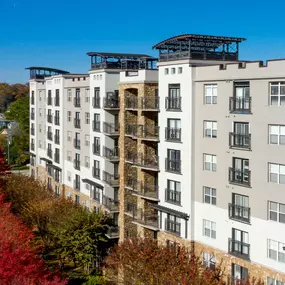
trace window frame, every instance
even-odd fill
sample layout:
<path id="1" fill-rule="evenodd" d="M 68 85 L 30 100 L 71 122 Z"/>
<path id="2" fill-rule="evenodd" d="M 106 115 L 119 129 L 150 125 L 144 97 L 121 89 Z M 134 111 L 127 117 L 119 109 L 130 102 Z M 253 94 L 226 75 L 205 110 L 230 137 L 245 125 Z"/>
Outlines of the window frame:
<path id="1" fill-rule="evenodd" d="M 270 82 L 269 85 L 269 106 L 279 106 L 277 107 L 283 106 L 285 105 L 285 82 L 283 81 L 278 81 L 274 82 Z M 272 86 L 277 86 L 278 88 L 278 94 L 272 94 Z M 272 104 L 272 97 L 277 97 L 277 104 Z M 284 100 L 284 104 L 281 104 L 281 97 L 284 97 L 283 100 Z M 284 94 L 281 94 L 281 88 L 282 86 L 284 90 Z"/>
<path id="2" fill-rule="evenodd" d="M 213 84 L 215 83 L 211 84 L 204 84 L 204 105 L 216 105 L 217 103 L 217 96 L 218 98 L 217 91 L 217 84 Z M 211 94 L 209 95 L 207 95 L 207 91 L 206 91 L 209 86 L 211 90 Z M 210 99 L 208 104 L 207 102 L 207 97 L 211 98 Z M 214 89 L 216 93 L 214 95 Z M 215 97 L 215 101 L 214 99 Z"/>
<path id="3" fill-rule="evenodd" d="M 268 127 L 268 136 L 269 144 L 272 145 L 285 145 L 285 125 L 269 124 Z M 271 133 L 271 127 L 278 127 L 278 134 Z M 272 135 L 277 136 L 277 143 L 272 143 L 271 140 L 271 136 L 274 136 Z M 284 143 L 280 143 L 280 137 L 281 137 L 284 136 Z M 282 134 L 281 129 L 282 128 L 284 128 L 284 135 Z"/>
<path id="4" fill-rule="evenodd" d="M 216 206 L 217 204 L 217 189 L 212 187 L 204 186 L 203 187 L 203 203 Z M 209 189 L 210 191 L 209 195 L 208 193 L 207 195 L 205 189 Z M 206 196 L 209 197 L 209 202 L 206 202 Z M 213 195 L 213 190 L 215 190 L 215 195 Z"/>
<path id="5" fill-rule="evenodd" d="M 203 123 L 203 129 L 204 137 L 207 138 L 217 138 L 217 121 L 208 120 L 204 120 Z M 212 125 L 211 126 L 210 128 L 207 128 L 207 125 L 208 123 Z M 207 130 L 210 130 L 210 136 L 207 135 Z M 214 124 L 216 124 L 216 129 L 214 128 Z M 215 136 L 214 133 L 214 132 L 216 132 Z"/>
<path id="6" fill-rule="evenodd" d="M 280 203 L 271 201 L 268 201 L 268 220 L 275 222 L 276 222 L 284 224 L 283 223 L 285 224 L 285 204 Z M 271 212 L 274 213 L 276 213 L 276 221 L 275 219 L 271 219 Z M 272 203 L 276 204 L 276 210 L 272 209 L 271 208 L 271 204 L 274 204 Z M 284 222 L 280 221 L 280 215 L 284 215 Z M 284 211 L 283 213 L 280 209 L 282 205 L 284 207 Z"/>
<path id="7" fill-rule="evenodd" d="M 214 239 L 216 239 L 217 233 L 216 226 L 216 222 L 211 221 L 206 219 L 203 219 L 203 236 L 208 237 Z M 210 225 L 210 228 L 207 228 L 207 223 L 211 224 Z M 211 235 L 207 235 L 206 229 L 207 230 L 209 230 L 209 234 Z"/>
<path id="8" fill-rule="evenodd" d="M 267 239 L 267 256 L 268 258 L 276 261 L 280 263 L 284 263 L 285 264 L 285 250 L 283 250 L 284 247 L 285 249 L 285 243 L 270 239 Z M 271 257 L 270 250 L 275 251 L 276 251 L 276 259 Z M 275 249 L 272 249 L 270 245 L 272 244 L 270 243 L 276 243 Z M 280 261 L 280 252 L 283 256 L 284 254 L 283 260 L 284 258 L 284 261 Z M 280 251 L 282 250 L 282 252 Z M 280 249 L 281 247 L 281 250 Z"/>
<path id="9" fill-rule="evenodd" d="M 203 155 L 203 167 L 204 169 L 202 170 L 212 172 L 217 172 L 217 159 L 217 155 L 205 153 Z M 206 157 L 209 156 L 211 157 L 211 161 L 209 162 L 207 162 Z M 210 163 L 210 169 L 207 169 L 206 167 L 206 163 Z M 213 165 L 216 165 L 215 169 L 214 170 Z M 216 161 L 214 162 L 213 163 L 214 157 Z"/>
<path id="10" fill-rule="evenodd" d="M 285 184 L 285 180 L 284 181 L 284 183 L 280 183 L 280 175 L 283 175 L 285 179 L 285 164 L 272 163 L 268 163 L 268 182 L 272 183 L 281 184 L 281 185 Z M 271 166 L 274 166 L 272 165 L 278 166 L 278 173 L 272 173 L 271 170 Z M 271 174 L 277 174 L 277 182 L 271 180 Z M 280 167 L 284 167 L 284 174 L 280 174 Z"/>

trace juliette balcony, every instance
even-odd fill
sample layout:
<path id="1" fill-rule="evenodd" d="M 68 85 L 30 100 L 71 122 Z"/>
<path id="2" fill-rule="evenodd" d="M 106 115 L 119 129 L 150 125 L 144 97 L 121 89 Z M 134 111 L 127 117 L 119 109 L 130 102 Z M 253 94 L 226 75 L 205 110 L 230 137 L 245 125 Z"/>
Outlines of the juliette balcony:
<path id="1" fill-rule="evenodd" d="M 141 107 L 143 111 L 159 111 L 159 97 L 145 97 L 141 98 Z"/>
<path id="2" fill-rule="evenodd" d="M 30 134 L 33 135 L 35 135 L 35 129 L 33 128 L 30 129 Z"/>
<path id="3" fill-rule="evenodd" d="M 52 159 L 52 149 L 47 149 L 47 156 Z"/>
<path id="4" fill-rule="evenodd" d="M 109 160 L 113 162 L 115 162 L 119 161 L 119 148 L 117 147 L 113 147 L 115 148 L 111 149 L 107 147 L 103 146 L 103 156 Z"/>
<path id="5" fill-rule="evenodd" d="M 59 153 L 55 153 L 54 155 L 54 159 L 55 163 L 60 163 L 60 157 Z"/>
<path id="6" fill-rule="evenodd" d="M 54 103 L 55 101 L 55 106 L 59 107 L 60 106 L 60 102 L 59 98 L 55 98 Z"/>
<path id="7" fill-rule="evenodd" d="M 74 126 L 75 128 L 79 128 L 80 130 L 81 125 L 80 123 L 80 119 L 75 118 L 74 121 Z"/>
<path id="8" fill-rule="evenodd" d="M 229 107 L 230 111 L 230 113 L 248 114 L 252 113 L 251 112 L 251 97 L 244 97 L 240 98 L 234 97 L 230 97 Z"/>
<path id="9" fill-rule="evenodd" d="M 98 132 L 100 132 L 100 121 L 93 121 L 93 131 Z"/>
<path id="10" fill-rule="evenodd" d="M 113 175 L 105 171 L 103 171 L 103 181 L 109 184 L 110 186 L 115 187 L 119 186 L 119 174 L 117 174 Z"/>
<path id="11" fill-rule="evenodd" d="M 119 210 L 119 202 L 114 200 L 115 199 L 112 199 L 107 196 L 103 195 L 102 198 L 102 203 L 103 205 L 108 211 L 113 212 L 118 212 Z"/>
<path id="12" fill-rule="evenodd" d="M 35 113 L 31 113 L 31 120 L 34 120 L 35 118 Z"/>
<path id="13" fill-rule="evenodd" d="M 106 97 L 104 97 L 103 104 L 104 109 L 109 110 L 118 110 L 119 108 L 119 100 L 114 99 Z"/>
<path id="14" fill-rule="evenodd" d="M 250 209 L 251 208 L 229 203 L 229 218 L 233 220 L 236 220 L 241 222 L 250 223 Z"/>
<path id="15" fill-rule="evenodd" d="M 250 259 L 250 244 L 240 241 L 233 239 L 230 238 L 229 241 L 229 253 L 231 253 L 233 255 L 246 259 Z"/>
<path id="16" fill-rule="evenodd" d="M 179 205 L 181 205 L 181 192 L 172 190 L 170 189 L 165 189 L 165 199 L 167 202 Z"/>
<path id="17" fill-rule="evenodd" d="M 177 142 L 181 142 L 181 128 L 167 128 L 169 127 L 165 128 L 165 139 L 166 141 Z"/>
<path id="18" fill-rule="evenodd" d="M 53 140 L 53 137 L 52 132 L 47 132 L 47 139 L 51 141 Z"/>
<path id="19" fill-rule="evenodd" d="M 47 115 L 47 121 L 48 123 L 52 123 L 53 122 L 53 118 L 52 115 Z"/>
<path id="20" fill-rule="evenodd" d="M 166 171 L 171 172 L 177 173 L 181 173 L 181 160 L 175 160 L 167 158 L 165 160 L 165 165 Z"/>
<path id="21" fill-rule="evenodd" d="M 103 122 L 103 132 L 108 135 L 111 136 L 118 136 L 119 134 L 119 125 L 116 125 L 112 123 Z"/>
<path id="22" fill-rule="evenodd" d="M 92 170 L 93 177 L 97 179 L 100 179 L 100 168 L 97 168 L 93 167 Z"/>
<path id="23" fill-rule="evenodd" d="M 74 100 L 74 107 L 80 107 L 81 105 L 81 101 L 79 97 L 75 97 Z"/>
<path id="24" fill-rule="evenodd" d="M 171 111 L 181 111 L 181 97 L 166 97 L 165 100 L 165 106 L 166 110 Z"/>
<path id="25" fill-rule="evenodd" d="M 96 143 L 97 144 L 93 143 L 93 154 L 96 155 L 100 155 L 100 144 Z"/>
<path id="26" fill-rule="evenodd" d="M 229 146 L 232 148 L 236 148 L 249 149 L 247 150 L 251 149 L 251 134 L 242 134 L 230 132 L 229 135 Z"/>
<path id="27" fill-rule="evenodd" d="M 166 218 L 165 221 L 165 230 L 168 232 L 172 233 L 172 234 L 180 236 L 181 234 L 181 223 L 179 222 L 173 221 L 169 219 Z"/>
<path id="28" fill-rule="evenodd" d="M 59 146 L 60 142 L 60 137 L 58 135 L 54 135 L 54 140 L 55 144 L 58 144 Z"/>
<path id="29" fill-rule="evenodd" d="M 80 181 L 76 180 L 74 180 L 73 186 L 75 190 L 80 191 Z"/>
<path id="30" fill-rule="evenodd" d="M 243 169 L 229 168 L 229 183 L 235 184 L 243 186 L 250 186 L 251 184 L 251 171 L 247 169 Z"/>
<path id="31" fill-rule="evenodd" d="M 100 108 L 100 97 L 94 97 L 93 96 L 92 101 L 93 108 Z"/>
<path id="32" fill-rule="evenodd" d="M 30 147 L 31 151 L 35 151 L 35 144 L 31 142 L 30 145 Z"/>
<path id="33" fill-rule="evenodd" d="M 75 138 L 74 141 L 74 148 L 79 149 L 80 149 L 80 140 Z"/>
<path id="34" fill-rule="evenodd" d="M 76 170 L 80 170 L 80 161 L 75 159 L 74 160 L 74 167 Z"/>
<path id="35" fill-rule="evenodd" d="M 55 125 L 58 125 L 59 127 L 60 123 L 60 118 L 58 116 L 54 116 L 54 121 Z"/>
<path id="36" fill-rule="evenodd" d="M 47 105 L 51 106 L 52 104 L 52 97 L 50 96 L 48 96 L 47 101 Z"/>

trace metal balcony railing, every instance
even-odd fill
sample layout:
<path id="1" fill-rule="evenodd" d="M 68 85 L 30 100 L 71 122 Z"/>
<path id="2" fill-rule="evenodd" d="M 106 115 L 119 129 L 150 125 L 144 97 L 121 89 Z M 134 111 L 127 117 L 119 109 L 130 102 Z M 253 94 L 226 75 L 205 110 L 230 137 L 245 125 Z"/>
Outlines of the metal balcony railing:
<path id="1" fill-rule="evenodd" d="M 119 185 L 119 174 L 115 174 L 113 175 L 107 172 L 108 171 L 103 171 L 103 181 L 107 183 L 111 186 L 114 187 Z"/>
<path id="2" fill-rule="evenodd" d="M 100 121 L 93 121 L 93 131 L 100 132 Z"/>
<path id="3" fill-rule="evenodd" d="M 55 144 L 60 144 L 60 136 L 56 135 L 54 135 L 54 140 Z"/>
<path id="4" fill-rule="evenodd" d="M 47 101 L 47 105 L 51 106 L 52 104 L 52 97 L 50 96 L 48 96 Z"/>
<path id="5" fill-rule="evenodd" d="M 134 110 L 138 109 L 138 98 L 135 96 L 131 96 L 133 97 L 126 97 L 125 100 L 125 109 L 134 109 Z"/>
<path id="6" fill-rule="evenodd" d="M 149 213 L 144 211 L 141 209 L 137 209 L 137 210 L 133 212 L 133 220 L 138 223 L 144 226 L 152 227 L 153 228 L 158 229 L 158 215 L 150 212 Z"/>
<path id="7" fill-rule="evenodd" d="M 33 135 L 35 135 L 35 129 L 33 128 L 30 129 L 30 134 Z"/>
<path id="8" fill-rule="evenodd" d="M 100 97 L 94 97 L 93 96 L 92 101 L 93 108 L 100 108 Z"/>
<path id="9" fill-rule="evenodd" d="M 100 195 L 101 197 L 100 192 L 97 191 L 99 190 L 95 191 L 97 190 L 93 190 L 93 199 L 98 202 L 100 203 Z"/>
<path id="10" fill-rule="evenodd" d="M 95 145 L 93 142 L 92 146 L 93 150 L 93 154 L 98 155 L 100 155 L 100 144 L 96 143 Z"/>
<path id="11" fill-rule="evenodd" d="M 118 238 L 119 236 L 119 227 L 117 226 L 111 226 L 109 227 L 108 227 L 106 235 L 109 239 L 114 238 Z"/>
<path id="12" fill-rule="evenodd" d="M 59 127 L 60 123 L 60 118 L 58 116 L 54 116 L 54 121 L 55 125 L 58 125 Z"/>
<path id="13" fill-rule="evenodd" d="M 80 107 L 81 106 L 81 102 L 80 97 L 75 97 L 74 100 L 74 107 Z"/>
<path id="14" fill-rule="evenodd" d="M 229 203 L 229 218 L 235 220 L 243 222 L 250 223 L 250 209 L 251 208 Z"/>
<path id="15" fill-rule="evenodd" d="M 30 145 L 30 149 L 33 151 L 35 151 L 35 144 L 31 142 Z"/>
<path id="16" fill-rule="evenodd" d="M 52 159 L 52 149 L 47 149 L 47 156 Z"/>
<path id="17" fill-rule="evenodd" d="M 181 111 L 181 98 L 180 96 L 178 97 L 166 97 L 165 102 L 165 106 L 166 110 L 172 110 Z"/>
<path id="18" fill-rule="evenodd" d="M 112 123 L 103 122 L 103 132 L 108 135 L 112 136 L 116 136 L 119 135 L 119 125 L 116 125 Z"/>
<path id="19" fill-rule="evenodd" d="M 229 253 L 231 253 L 231 254 L 242 258 L 249 259 L 250 257 L 250 244 L 245 243 L 234 239 L 229 238 Z"/>
<path id="20" fill-rule="evenodd" d="M 170 128 L 166 127 L 165 130 L 165 139 L 166 141 L 181 142 L 181 128 Z"/>
<path id="21" fill-rule="evenodd" d="M 52 132 L 47 132 L 47 139 L 51 141 L 53 140 L 53 136 Z"/>
<path id="22" fill-rule="evenodd" d="M 141 97 L 141 102 L 142 110 L 157 111 L 159 110 L 159 97 L 143 97 L 142 99 Z"/>
<path id="23" fill-rule="evenodd" d="M 32 95 L 31 98 L 31 104 L 34 105 L 35 104 L 34 95 Z"/>
<path id="24" fill-rule="evenodd" d="M 144 155 L 138 154 L 134 152 L 128 151 L 126 154 L 126 159 L 125 157 L 126 162 L 128 162 L 142 168 L 145 168 L 151 170 L 158 171 L 159 169 L 159 160 L 158 156 L 154 155 Z"/>
<path id="25" fill-rule="evenodd" d="M 108 159 L 112 161 L 118 161 L 119 159 L 119 148 L 117 147 L 113 147 L 115 148 L 111 149 L 107 147 L 103 146 L 103 156 Z"/>
<path id="26" fill-rule="evenodd" d="M 234 97 L 230 97 L 229 105 L 230 113 L 234 113 L 249 114 L 251 113 L 251 97 L 246 97 L 240 98 Z"/>
<path id="27" fill-rule="evenodd" d="M 35 113 L 31 113 L 31 120 L 34 120 L 35 118 Z"/>
<path id="28" fill-rule="evenodd" d="M 53 122 L 53 118 L 52 115 L 47 115 L 47 122 L 52 123 Z"/>
<path id="29" fill-rule="evenodd" d="M 107 196 L 103 195 L 102 198 L 102 203 L 105 208 L 111 212 L 115 212 L 119 211 L 119 201 L 115 201 L 115 200 L 110 198 Z"/>
<path id="30" fill-rule="evenodd" d="M 238 169 L 230 167 L 229 170 L 229 183 L 240 184 L 238 185 L 245 186 L 250 186 L 251 184 L 251 171 L 247 169 Z"/>
<path id="31" fill-rule="evenodd" d="M 59 153 L 55 153 L 54 155 L 54 159 L 55 163 L 60 163 L 60 157 Z"/>
<path id="32" fill-rule="evenodd" d="M 141 135 L 140 137 L 146 140 L 158 140 L 159 138 L 159 126 L 145 125 L 141 125 Z"/>
<path id="33" fill-rule="evenodd" d="M 80 140 L 75 138 L 74 141 L 74 148 L 79 149 L 80 149 Z"/>
<path id="34" fill-rule="evenodd" d="M 251 134 L 242 134 L 230 132 L 229 135 L 229 146 L 233 148 L 240 148 L 247 149 L 251 149 Z"/>
<path id="35" fill-rule="evenodd" d="M 74 122 L 74 127 L 76 128 L 80 128 L 81 127 L 80 120 L 81 119 L 76 119 L 75 117 Z"/>
<path id="36" fill-rule="evenodd" d="M 74 167 L 76 170 L 80 170 L 80 160 L 78 160 L 74 159 Z"/>
<path id="37" fill-rule="evenodd" d="M 148 198 L 152 200 L 153 199 L 158 199 L 158 191 L 159 187 L 157 185 L 153 185 L 141 182 L 139 186 L 138 184 L 139 187 L 137 187 L 137 191 L 136 191 L 138 195 L 145 197 L 143 198 Z"/>
<path id="38" fill-rule="evenodd" d="M 181 173 L 181 160 L 175 160 L 167 158 L 165 160 L 165 167 L 166 171 L 170 172 Z"/>
<path id="39" fill-rule="evenodd" d="M 114 99 L 112 98 L 104 97 L 103 104 L 104 109 L 119 109 L 119 100 Z"/>
<path id="40" fill-rule="evenodd" d="M 181 234 L 181 223 L 179 222 L 173 221 L 169 219 L 166 218 L 165 221 L 165 230 L 173 234 L 180 236 Z"/>
<path id="41" fill-rule="evenodd" d="M 97 168 L 93 167 L 92 169 L 93 177 L 99 179 L 100 179 L 100 168 Z"/>
<path id="42" fill-rule="evenodd" d="M 177 191 L 176 191 L 169 189 L 166 188 L 165 191 L 165 199 L 166 201 L 174 204 L 181 205 L 181 192 Z"/>
<path id="43" fill-rule="evenodd" d="M 59 107 L 60 105 L 60 99 L 59 98 L 55 98 L 54 102 L 55 100 L 55 106 Z"/>
<path id="44" fill-rule="evenodd" d="M 75 190 L 80 191 L 80 181 L 76 180 L 74 180 L 73 186 Z"/>
<path id="45" fill-rule="evenodd" d="M 125 210 L 125 213 L 133 217 L 134 217 L 135 213 L 137 210 L 137 206 L 136 204 L 127 202 Z"/>

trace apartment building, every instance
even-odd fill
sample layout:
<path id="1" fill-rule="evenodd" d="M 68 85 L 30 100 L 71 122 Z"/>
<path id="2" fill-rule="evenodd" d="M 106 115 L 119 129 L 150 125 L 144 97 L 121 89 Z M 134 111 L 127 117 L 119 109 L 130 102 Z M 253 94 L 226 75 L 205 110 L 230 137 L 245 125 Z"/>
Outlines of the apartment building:
<path id="1" fill-rule="evenodd" d="M 267 64 L 239 60 L 239 47 L 245 39 L 241 38 L 192 35 L 182 35 L 167 39 L 152 47 L 160 52 L 158 59 L 142 54 L 129 54 L 90 52 L 91 66 L 88 74 L 71 74 L 61 70 L 31 67 L 30 93 L 31 99 L 31 175 L 44 182 L 59 195 L 64 195 L 93 210 L 102 210 L 111 216 L 114 224 L 108 232 L 108 237 L 115 240 L 138 236 L 155 238 L 161 244 L 192 246 L 201 257 L 205 266 L 213 266 L 222 263 L 230 280 L 246 279 L 248 275 L 262 279 L 269 285 L 285 285 L 285 198 L 284 189 L 285 162 L 283 146 L 285 142 L 285 124 L 282 112 L 285 101 L 285 60 L 267 61 Z"/>

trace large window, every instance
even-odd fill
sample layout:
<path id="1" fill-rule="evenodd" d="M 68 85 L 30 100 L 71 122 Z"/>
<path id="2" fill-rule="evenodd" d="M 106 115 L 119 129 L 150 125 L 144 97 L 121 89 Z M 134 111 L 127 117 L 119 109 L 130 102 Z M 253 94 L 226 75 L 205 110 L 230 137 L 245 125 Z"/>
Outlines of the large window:
<path id="1" fill-rule="evenodd" d="M 250 178 L 249 161 L 248 159 L 238 158 L 233 158 L 233 166 L 234 167 L 230 168 L 230 178 L 229 176 L 230 181 L 228 182 L 233 183 L 241 184 L 243 185 L 250 186 Z"/>
<path id="2" fill-rule="evenodd" d="M 249 256 L 249 236 L 248 232 L 243 231 L 233 228 L 232 231 L 232 241 L 230 250 L 232 253 L 236 253 L 242 255 Z"/>
<path id="3" fill-rule="evenodd" d="M 285 223 L 285 204 L 278 203 L 269 201 L 268 208 L 269 210 L 268 219 L 274 221 L 282 223 Z"/>
<path id="4" fill-rule="evenodd" d="M 180 235 L 181 231 L 181 227 L 180 218 L 177 217 L 173 215 L 167 214 L 167 217 L 165 221 L 165 230 L 173 233 L 176 234 Z"/>
<path id="5" fill-rule="evenodd" d="M 268 239 L 268 258 L 275 260 L 282 263 L 285 263 L 285 243 L 280 242 Z M 284 237 L 283 235 L 282 238 Z"/>
<path id="6" fill-rule="evenodd" d="M 215 188 L 207 187 L 204 186 L 203 188 L 203 192 L 204 200 L 203 198 L 204 203 L 210 204 L 212 205 L 216 205 L 216 199 L 217 201 L 216 194 L 216 190 Z"/>
<path id="7" fill-rule="evenodd" d="M 203 266 L 209 268 L 214 269 L 216 265 L 216 259 L 215 255 L 205 252 L 203 252 Z"/>
<path id="8" fill-rule="evenodd" d="M 212 138 L 216 138 L 217 136 L 217 122 L 215 121 L 204 121 L 204 136 L 207 137 Z"/>
<path id="9" fill-rule="evenodd" d="M 167 150 L 166 168 L 167 171 L 176 172 L 180 173 L 181 171 L 181 162 L 180 158 L 181 158 L 180 150 L 168 149 Z"/>
<path id="10" fill-rule="evenodd" d="M 181 183 L 177 181 L 171 180 L 167 180 L 167 186 L 165 198 L 167 202 L 178 204 L 181 204 Z"/>
<path id="11" fill-rule="evenodd" d="M 181 140 L 181 120 L 179 119 L 168 119 L 167 121 L 166 136 L 166 140 L 172 141 L 176 141 L 180 142 Z"/>
<path id="12" fill-rule="evenodd" d="M 203 219 L 203 235 L 211 238 L 216 239 L 216 223 L 205 219 Z"/>
<path id="13" fill-rule="evenodd" d="M 270 83 L 270 105 L 277 106 L 285 105 L 285 82 L 274 82 Z"/>
<path id="14" fill-rule="evenodd" d="M 272 144 L 285 145 L 285 125 L 269 125 L 269 143 Z"/>
<path id="15" fill-rule="evenodd" d="M 216 155 L 206 154 L 204 154 L 204 170 L 216 172 L 217 168 L 217 159 Z"/>
<path id="16" fill-rule="evenodd" d="M 180 84 L 169 84 L 169 94 L 167 98 L 166 99 L 166 109 L 169 110 L 181 110 L 181 105 L 180 88 Z"/>
<path id="17" fill-rule="evenodd" d="M 205 85 L 205 89 L 204 94 L 205 95 L 204 102 L 206 104 L 217 104 L 217 85 L 215 84 L 207 84 L 209 85 Z"/>
<path id="18" fill-rule="evenodd" d="M 267 277 L 267 281 L 266 285 L 285 285 L 285 283 L 277 280 L 270 277 Z"/>
<path id="19" fill-rule="evenodd" d="M 285 165 L 269 163 L 269 181 L 275 183 L 281 184 L 285 184 Z"/>

